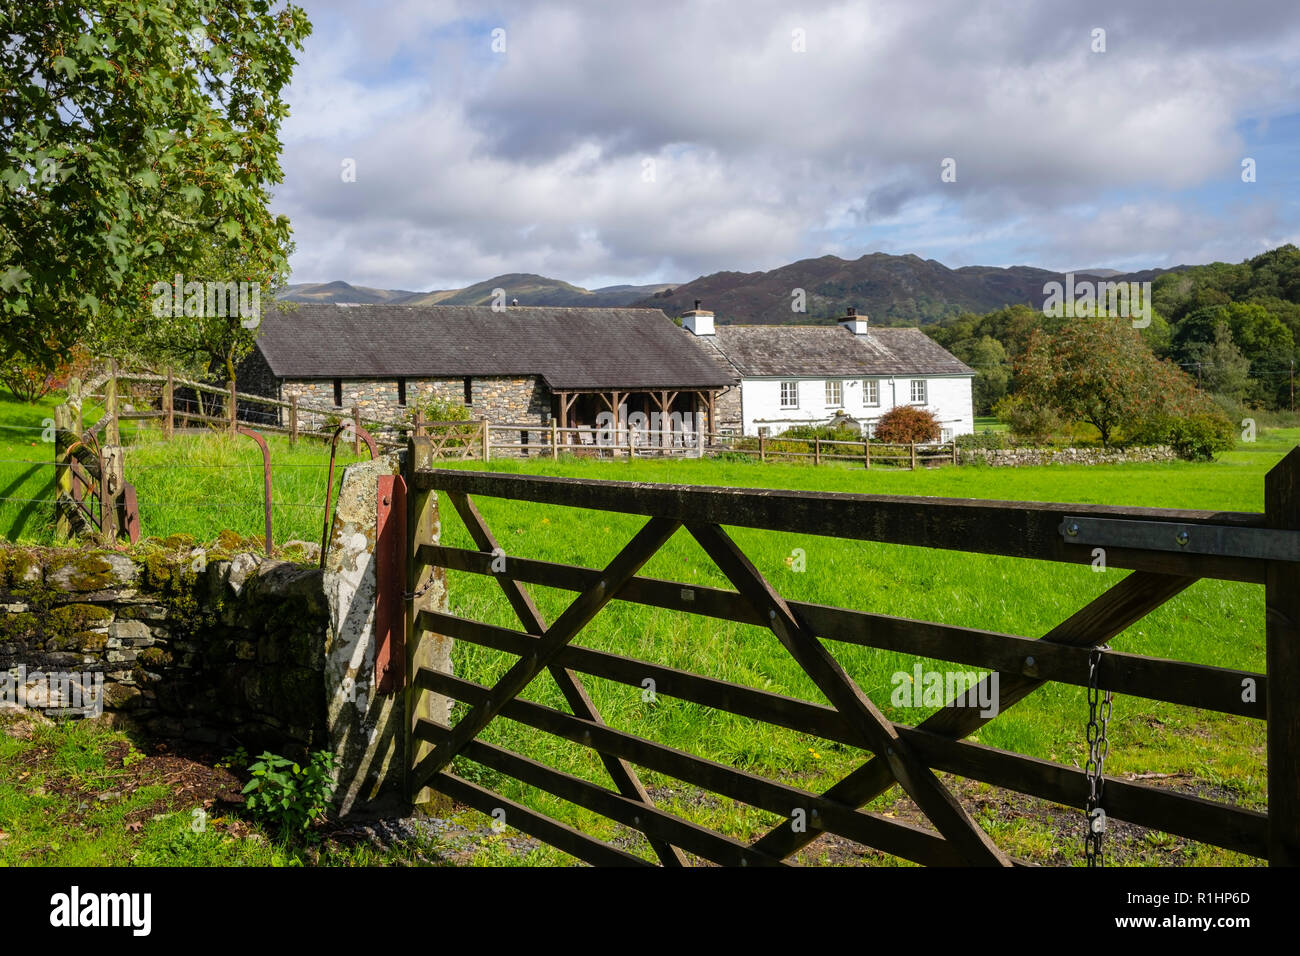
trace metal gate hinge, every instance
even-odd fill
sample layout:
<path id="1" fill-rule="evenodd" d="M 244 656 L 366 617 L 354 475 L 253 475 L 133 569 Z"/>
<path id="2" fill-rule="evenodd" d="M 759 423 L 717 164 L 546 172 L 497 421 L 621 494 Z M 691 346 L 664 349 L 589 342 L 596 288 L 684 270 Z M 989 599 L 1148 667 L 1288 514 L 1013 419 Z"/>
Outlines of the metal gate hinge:
<path id="1" fill-rule="evenodd" d="M 1300 561 L 1300 531 L 1259 528 L 1075 516 L 1065 516 L 1058 529 L 1066 544 L 1177 552 L 1267 560 Z"/>

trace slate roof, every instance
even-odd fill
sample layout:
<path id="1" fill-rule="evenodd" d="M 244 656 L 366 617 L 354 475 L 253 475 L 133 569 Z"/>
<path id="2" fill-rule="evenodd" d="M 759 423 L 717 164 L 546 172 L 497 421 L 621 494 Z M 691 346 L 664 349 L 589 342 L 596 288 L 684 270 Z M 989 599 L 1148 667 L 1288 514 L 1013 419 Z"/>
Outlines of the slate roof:
<path id="1" fill-rule="evenodd" d="M 435 377 L 540 375 L 552 390 L 683 388 L 719 388 L 735 383 L 735 373 L 706 355 L 660 310 L 640 308 L 587 308 L 511 307 L 498 312 L 487 306 L 416 306 L 297 303 L 295 308 L 264 309 L 257 345 L 274 373 L 280 379 Z"/>
<path id="2" fill-rule="evenodd" d="M 715 327 L 715 335 L 695 338 L 705 351 L 728 363 L 741 377 L 786 376 L 832 377 L 842 376 L 939 375 L 973 375 L 974 371 L 916 328 L 869 328 L 863 335 L 856 335 L 842 326 L 753 326 L 721 325 Z"/>

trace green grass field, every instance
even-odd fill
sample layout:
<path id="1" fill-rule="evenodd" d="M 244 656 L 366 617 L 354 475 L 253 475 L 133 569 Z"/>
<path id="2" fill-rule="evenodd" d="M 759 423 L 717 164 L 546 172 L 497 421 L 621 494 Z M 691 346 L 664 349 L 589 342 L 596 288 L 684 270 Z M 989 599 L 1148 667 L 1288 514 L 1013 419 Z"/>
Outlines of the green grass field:
<path id="1" fill-rule="evenodd" d="M 1263 474 L 1300 440 L 1300 429 L 1269 430 L 1216 462 L 1017 468 L 948 467 L 917 471 L 716 461 L 494 461 L 493 471 L 713 485 L 1244 511 L 1263 510 Z M 737 529 L 733 535 L 784 598 L 1037 637 L 1127 573 L 1014 559 Z M 1119 696 L 1110 728 L 1109 774 L 1151 774 L 1162 785 L 1260 810 L 1264 800 L 1264 729 L 1260 722 Z M 249 536 L 261 533 L 261 460 L 251 440 L 212 436 L 156 445 L 157 434 L 143 431 L 127 454 L 126 478 L 137 485 L 146 535 L 185 533 L 205 542 L 227 528 Z M 583 678 L 609 725 L 816 792 L 828 787 L 862 762 L 855 750 L 660 696 L 644 702 L 640 688 Z M 769 631 L 617 602 L 600 613 L 578 643 L 820 703 L 826 703 Z M 1261 672 L 1264 665 L 1263 588 L 1203 580 L 1111 642 L 1116 649 Z M 610 560 L 642 522 L 622 515 L 484 499 L 477 503 L 508 554 L 597 567 Z M 971 810 L 1009 853 L 1034 862 L 1072 865 L 1081 861 L 1082 812 L 1034 804 L 969 781 L 956 784 Z M 1086 697 L 1083 688 L 1048 685 L 980 730 L 981 743 L 1077 766 L 1085 756 Z M 278 544 L 290 538 L 319 539 L 328 451 L 319 445 L 272 439 Z M 780 819 L 647 772 L 641 776 L 661 806 L 739 838 L 755 838 Z M 1135 864 L 1244 864 L 1246 857 L 1121 824 L 1110 832 L 1113 860 Z M 868 695 L 894 720 L 915 725 L 933 709 L 893 707 L 891 675 L 912 670 L 912 657 L 830 642 L 831 650 Z M 461 759 L 456 772 L 648 857 L 651 853 L 639 835 Z M 594 753 L 498 719 L 483 738 L 603 785 L 608 780 Z M 680 531 L 641 573 L 701 585 L 730 586 L 688 535 Z M 514 628 L 518 622 L 492 579 L 450 572 L 449 593 L 456 614 Z M 457 676 L 490 685 L 514 659 L 461 642 L 453 653 Z M 0 511 L 0 537 L 44 543 L 51 539 L 47 516 L 15 506 Z M 20 465 L 0 464 L 0 487 L 41 498 L 50 489 Z M 804 862 L 894 862 L 877 853 L 855 856 L 823 839 L 803 853 Z M 534 587 L 539 609 L 553 621 L 573 595 Z M 561 709 L 564 701 L 549 676 L 542 676 L 524 696 Z M 450 508 L 443 511 L 444 543 L 469 548 L 469 537 Z M 915 820 L 910 803 L 894 790 L 871 808 Z M 40 413 L 0 405 L 0 424 L 20 424 Z M 563 862 L 565 856 L 541 847 L 526 862 Z M 27 446 L 27 456 L 49 458 L 52 446 Z M 805 552 L 806 570 L 796 571 L 795 548 Z M 940 670 L 965 668 L 924 661 Z"/>

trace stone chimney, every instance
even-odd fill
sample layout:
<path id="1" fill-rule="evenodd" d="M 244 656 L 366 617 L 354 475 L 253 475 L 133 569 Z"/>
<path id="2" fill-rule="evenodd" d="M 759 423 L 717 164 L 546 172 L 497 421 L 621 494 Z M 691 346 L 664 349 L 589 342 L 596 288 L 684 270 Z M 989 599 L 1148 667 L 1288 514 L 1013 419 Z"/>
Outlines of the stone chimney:
<path id="1" fill-rule="evenodd" d="M 682 327 L 696 336 L 714 336 L 714 314 L 710 311 L 700 309 L 701 300 L 695 300 L 693 309 L 682 314 Z"/>
<path id="2" fill-rule="evenodd" d="M 840 318 L 838 321 L 840 325 L 856 335 L 861 335 L 866 333 L 868 329 L 868 316 L 864 315 L 859 316 L 856 312 L 856 308 L 852 306 L 848 306 L 846 315 Z"/>

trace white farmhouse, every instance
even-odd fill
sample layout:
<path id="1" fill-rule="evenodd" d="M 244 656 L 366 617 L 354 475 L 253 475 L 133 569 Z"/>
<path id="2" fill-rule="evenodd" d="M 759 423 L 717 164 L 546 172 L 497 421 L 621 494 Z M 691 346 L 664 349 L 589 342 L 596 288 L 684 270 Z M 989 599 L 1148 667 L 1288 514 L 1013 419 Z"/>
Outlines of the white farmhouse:
<path id="1" fill-rule="evenodd" d="M 738 377 L 739 385 L 719 395 L 716 413 L 717 425 L 748 435 L 775 435 L 794 425 L 828 424 L 837 419 L 852 419 L 870 436 L 880 416 L 895 406 L 909 404 L 930 410 L 941 424 L 943 442 L 973 431 L 972 370 L 916 328 L 871 328 L 865 315 L 857 315 L 853 309 L 834 326 L 714 325 L 714 316 L 697 305 L 682 316 L 682 326 L 710 354 Z"/>

